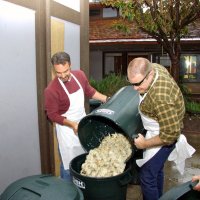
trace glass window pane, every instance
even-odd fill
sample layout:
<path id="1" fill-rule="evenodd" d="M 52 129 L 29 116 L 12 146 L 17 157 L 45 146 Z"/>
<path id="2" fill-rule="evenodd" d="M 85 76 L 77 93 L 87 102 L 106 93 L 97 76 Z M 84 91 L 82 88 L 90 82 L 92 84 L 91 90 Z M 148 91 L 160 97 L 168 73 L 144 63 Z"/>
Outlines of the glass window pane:
<path id="1" fill-rule="evenodd" d="M 197 80 L 198 78 L 198 69 L 200 66 L 200 60 L 199 58 L 200 56 L 196 55 L 184 55 L 182 56 L 181 57 L 181 72 L 180 70 L 181 76 L 182 76 L 184 80 Z"/>
<path id="2" fill-rule="evenodd" d="M 116 17 L 117 17 L 117 9 L 109 8 L 103 8 L 103 18 Z"/>

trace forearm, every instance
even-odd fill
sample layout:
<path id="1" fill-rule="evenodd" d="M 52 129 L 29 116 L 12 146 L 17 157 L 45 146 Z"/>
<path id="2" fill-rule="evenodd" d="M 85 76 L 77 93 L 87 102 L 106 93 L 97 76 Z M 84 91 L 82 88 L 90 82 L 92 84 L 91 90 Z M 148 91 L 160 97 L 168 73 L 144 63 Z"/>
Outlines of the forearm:
<path id="1" fill-rule="evenodd" d="M 66 118 L 64 118 L 63 123 L 63 125 L 67 126 L 73 129 L 74 133 L 76 134 L 78 130 L 78 123 L 74 121 L 69 120 Z"/>
<path id="2" fill-rule="evenodd" d="M 148 139 L 144 138 L 145 137 L 141 134 L 138 134 L 138 137 L 134 139 L 134 143 L 137 148 L 140 149 L 148 149 L 148 148 L 160 146 L 165 145 L 165 143 L 160 139 L 159 135 L 156 136 Z"/>
<path id="3" fill-rule="evenodd" d="M 161 138 L 159 136 L 159 135 L 156 136 L 149 139 L 146 139 L 145 142 L 145 148 L 149 148 L 158 146 L 162 146 L 166 144 L 161 140 Z"/>
<path id="4" fill-rule="evenodd" d="M 92 99 L 99 100 L 104 103 L 107 101 L 107 96 L 103 94 L 99 93 L 101 92 L 96 91 L 92 97 Z"/>

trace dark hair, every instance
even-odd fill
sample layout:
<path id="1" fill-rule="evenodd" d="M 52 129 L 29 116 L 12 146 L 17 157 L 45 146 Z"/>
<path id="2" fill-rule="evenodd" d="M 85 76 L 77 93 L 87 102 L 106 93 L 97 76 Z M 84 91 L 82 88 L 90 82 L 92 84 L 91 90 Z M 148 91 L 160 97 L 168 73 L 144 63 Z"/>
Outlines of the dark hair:
<path id="1" fill-rule="evenodd" d="M 63 65 L 67 63 L 67 61 L 70 65 L 71 63 L 70 58 L 69 54 L 68 54 L 65 52 L 58 52 L 56 53 L 52 56 L 51 61 L 52 65 L 58 64 L 62 64 Z"/>

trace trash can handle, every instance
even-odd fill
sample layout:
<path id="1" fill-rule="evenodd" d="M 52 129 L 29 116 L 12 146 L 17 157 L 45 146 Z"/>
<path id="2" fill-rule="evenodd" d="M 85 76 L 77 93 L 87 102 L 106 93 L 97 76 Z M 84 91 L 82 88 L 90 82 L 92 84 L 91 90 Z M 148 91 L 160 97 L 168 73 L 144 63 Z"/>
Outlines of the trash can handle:
<path id="1" fill-rule="evenodd" d="M 183 184 L 173 188 L 165 193 L 164 195 L 159 198 L 159 200 L 176 200 L 182 196 L 186 193 L 190 191 L 198 182 L 198 180 L 193 182 L 189 181 Z"/>
<path id="2" fill-rule="evenodd" d="M 122 186 L 126 185 L 131 181 L 132 177 L 130 173 L 130 171 L 128 174 L 121 179 L 119 181 L 120 185 Z"/>

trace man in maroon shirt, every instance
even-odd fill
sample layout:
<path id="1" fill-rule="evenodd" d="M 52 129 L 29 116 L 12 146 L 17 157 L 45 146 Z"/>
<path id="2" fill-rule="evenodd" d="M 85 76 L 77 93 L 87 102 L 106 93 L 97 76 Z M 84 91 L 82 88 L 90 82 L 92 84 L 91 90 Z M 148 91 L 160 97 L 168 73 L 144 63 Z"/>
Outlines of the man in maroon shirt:
<path id="1" fill-rule="evenodd" d="M 44 94 L 45 96 L 45 108 L 48 118 L 53 122 L 55 122 L 60 155 L 61 155 L 61 178 L 68 180 L 70 179 L 69 170 L 69 164 L 72 159 L 77 156 L 84 152 L 78 139 L 77 134 L 78 124 L 81 119 L 86 115 L 84 105 L 84 96 L 98 100 L 105 103 L 108 97 L 104 95 L 95 90 L 89 83 L 87 78 L 83 71 L 79 70 L 71 70 L 71 64 L 70 57 L 67 53 L 63 52 L 58 52 L 52 56 L 51 60 L 56 77 L 49 84 L 45 90 Z"/>

